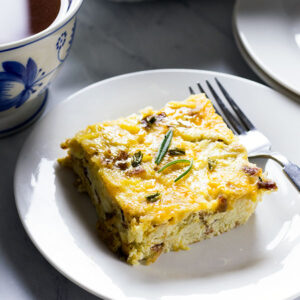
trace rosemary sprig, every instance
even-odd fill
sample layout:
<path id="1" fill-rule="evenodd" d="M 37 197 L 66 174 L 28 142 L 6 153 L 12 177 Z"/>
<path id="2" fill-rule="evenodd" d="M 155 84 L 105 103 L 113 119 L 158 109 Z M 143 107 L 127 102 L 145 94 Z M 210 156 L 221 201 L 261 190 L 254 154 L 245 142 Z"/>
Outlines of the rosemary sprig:
<path id="1" fill-rule="evenodd" d="M 132 159 L 131 163 L 132 167 L 136 167 L 141 164 L 143 157 L 143 153 L 140 151 L 136 152 L 132 157 Z"/>
<path id="2" fill-rule="evenodd" d="M 169 130 L 166 134 L 160 146 L 158 153 L 156 157 L 155 162 L 157 165 L 161 162 L 165 155 L 168 150 L 169 146 L 170 146 L 173 135 L 173 129 L 169 129 Z"/>
<path id="3" fill-rule="evenodd" d="M 181 175 L 177 177 L 174 181 L 175 182 L 179 181 L 179 180 L 189 173 L 193 165 L 193 159 L 189 160 L 185 159 L 177 159 L 179 160 L 175 160 L 168 163 L 163 167 L 159 170 L 158 169 L 158 173 L 160 173 L 170 166 L 179 163 L 188 163 L 190 164 L 186 171 L 184 171 Z"/>
<path id="4" fill-rule="evenodd" d="M 168 163 L 160 169 L 159 168 L 158 173 L 160 173 L 170 166 L 178 163 L 190 163 L 190 160 L 186 159 L 177 159 L 179 160 L 175 160 Z"/>
<path id="5" fill-rule="evenodd" d="M 186 154 L 184 149 L 181 149 L 176 147 L 173 149 L 171 149 L 168 151 L 169 155 L 174 156 L 179 156 L 184 155 Z"/>
<path id="6" fill-rule="evenodd" d="M 157 201 L 160 197 L 160 193 L 158 191 L 157 193 L 146 196 L 146 200 L 152 203 Z"/>
<path id="7" fill-rule="evenodd" d="M 191 159 L 190 162 L 190 164 L 186 171 L 184 172 L 173 181 L 176 182 L 178 181 L 189 173 L 192 168 L 193 164 L 193 159 Z"/>

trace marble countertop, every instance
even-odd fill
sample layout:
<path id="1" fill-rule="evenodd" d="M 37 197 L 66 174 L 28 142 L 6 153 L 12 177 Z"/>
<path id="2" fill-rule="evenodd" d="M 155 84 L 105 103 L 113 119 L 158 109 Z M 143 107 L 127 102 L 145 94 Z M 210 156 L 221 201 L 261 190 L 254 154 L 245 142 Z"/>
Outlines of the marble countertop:
<path id="1" fill-rule="evenodd" d="M 70 56 L 50 89 L 48 104 L 44 113 L 73 93 L 90 84 L 109 77 L 139 70 L 165 68 L 192 68 L 225 72 L 261 82 L 242 59 L 234 42 L 231 27 L 231 23 L 234 0 L 164 0 L 130 4 L 111 2 L 104 0 L 85 0 L 78 16 L 78 26 Z M 72 283 L 53 268 L 43 257 L 34 246 L 26 234 L 18 217 L 14 201 L 13 186 L 13 179 L 16 160 L 23 143 L 36 124 L 16 134 L 0 140 L 0 284 L 0 298 L 8 300 L 13 299 L 73 300 L 80 299 L 95 299 L 97 298 Z"/>

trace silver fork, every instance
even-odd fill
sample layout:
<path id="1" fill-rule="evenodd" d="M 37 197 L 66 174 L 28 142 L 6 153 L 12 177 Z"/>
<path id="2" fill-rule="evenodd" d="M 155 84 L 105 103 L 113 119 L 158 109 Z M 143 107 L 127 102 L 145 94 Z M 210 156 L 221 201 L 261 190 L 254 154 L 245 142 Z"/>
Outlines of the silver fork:
<path id="1" fill-rule="evenodd" d="M 263 157 L 272 159 L 281 165 L 285 174 L 294 184 L 296 188 L 300 191 L 300 168 L 295 164 L 291 162 L 283 155 L 277 152 L 273 152 L 271 149 L 271 143 L 264 134 L 256 129 L 252 122 L 248 119 L 244 113 L 229 94 L 217 78 L 214 78 L 219 88 L 236 115 L 236 116 L 230 111 L 212 86 L 209 81 L 205 80 L 210 91 L 226 119 L 224 119 L 228 126 L 234 130 L 239 136 L 240 141 L 246 148 L 248 152 L 248 156 L 253 158 L 256 157 Z M 201 93 L 205 93 L 207 95 L 200 83 L 196 84 Z M 189 90 L 191 94 L 196 94 L 190 85 Z M 220 111 L 214 106 L 217 113 L 221 115 Z"/>

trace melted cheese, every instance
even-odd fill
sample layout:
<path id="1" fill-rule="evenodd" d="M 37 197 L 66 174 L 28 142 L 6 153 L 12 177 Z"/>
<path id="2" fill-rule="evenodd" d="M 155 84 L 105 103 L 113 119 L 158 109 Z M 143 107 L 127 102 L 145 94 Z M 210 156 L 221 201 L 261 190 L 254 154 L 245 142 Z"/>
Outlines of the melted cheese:
<path id="1" fill-rule="evenodd" d="M 107 121 L 89 126 L 85 130 L 78 133 L 73 139 L 67 140 L 64 146 L 70 149 L 70 155 L 81 159 L 85 158 L 93 168 L 97 170 L 98 177 L 91 180 L 101 180 L 110 195 L 122 209 L 127 218 L 139 218 L 140 222 L 150 222 L 160 224 L 170 220 L 178 221 L 190 213 L 202 210 L 214 212 L 218 209 L 220 196 L 227 198 L 228 210 L 232 207 L 237 199 L 247 197 L 256 201 L 258 194 L 262 192 L 257 187 L 258 176 L 250 176 L 244 172 L 243 168 L 250 165 L 245 148 L 239 144 L 238 140 L 219 115 L 215 113 L 213 106 L 204 94 L 194 95 L 182 102 L 169 102 L 160 112 L 149 108 L 144 109 L 141 113 L 113 121 Z M 186 155 L 178 157 L 167 154 L 158 167 L 154 161 L 161 143 L 169 128 L 173 128 L 174 132 L 170 149 L 177 147 L 185 150 Z M 193 166 L 190 172 L 175 184 L 174 179 L 184 172 L 188 165 L 180 163 L 168 168 L 159 174 L 157 170 L 169 162 L 179 158 L 194 160 Z M 130 164 L 132 157 L 138 150 L 144 154 L 140 167 L 145 170 L 139 174 L 129 175 L 133 168 Z M 121 151 L 128 153 L 126 160 L 129 169 L 123 171 L 114 161 Z M 142 120 L 152 115 L 157 116 L 163 113 L 167 116 L 145 128 Z M 158 192 L 162 195 L 158 201 L 150 204 L 145 197 Z M 214 170 L 209 170 L 208 160 L 213 160 L 215 164 Z"/>

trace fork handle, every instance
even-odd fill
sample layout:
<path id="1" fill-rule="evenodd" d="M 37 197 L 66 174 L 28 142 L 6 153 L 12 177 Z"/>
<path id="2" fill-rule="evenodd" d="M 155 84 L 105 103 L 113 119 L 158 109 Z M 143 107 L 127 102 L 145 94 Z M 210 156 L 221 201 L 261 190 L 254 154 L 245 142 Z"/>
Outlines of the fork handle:
<path id="1" fill-rule="evenodd" d="M 294 184 L 300 193 L 300 169 L 297 165 L 290 162 L 289 162 L 284 166 L 283 170 L 288 177 Z"/>

